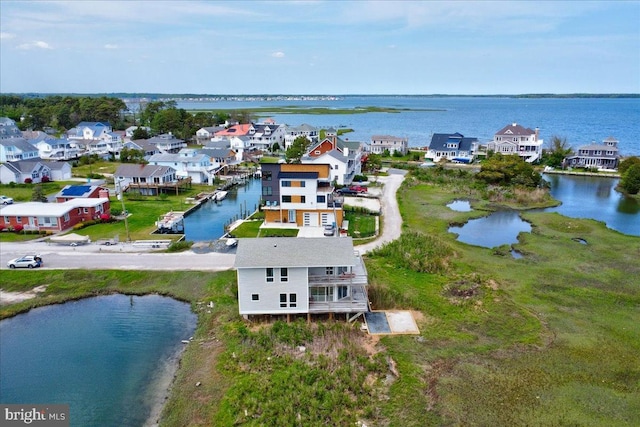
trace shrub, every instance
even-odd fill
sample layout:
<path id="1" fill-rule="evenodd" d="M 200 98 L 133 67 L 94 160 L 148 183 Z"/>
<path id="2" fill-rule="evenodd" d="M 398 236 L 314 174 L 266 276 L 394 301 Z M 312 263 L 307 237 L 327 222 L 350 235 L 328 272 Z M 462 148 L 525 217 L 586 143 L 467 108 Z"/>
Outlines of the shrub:
<path id="1" fill-rule="evenodd" d="M 174 242 L 167 248 L 167 252 L 180 252 L 185 251 L 190 249 L 194 242 L 190 241 L 182 240 L 183 241 Z"/>
<path id="2" fill-rule="evenodd" d="M 47 176 L 43 176 L 41 180 L 42 183 L 47 183 L 51 181 L 51 179 Z"/>
<path id="3" fill-rule="evenodd" d="M 365 175 L 355 175 L 353 179 L 353 182 L 364 182 L 368 181 L 368 177 Z"/>
<path id="4" fill-rule="evenodd" d="M 30 178 L 26 178 L 24 181 L 24 183 L 29 184 L 30 184 L 34 181 Z"/>
<path id="5" fill-rule="evenodd" d="M 107 222 L 111 220 L 111 216 L 108 214 L 104 213 L 100 215 L 100 219 L 104 222 Z"/>
<path id="6" fill-rule="evenodd" d="M 17 233 L 21 232 L 24 228 L 23 225 L 19 224 L 17 224 L 13 227 L 13 231 Z"/>

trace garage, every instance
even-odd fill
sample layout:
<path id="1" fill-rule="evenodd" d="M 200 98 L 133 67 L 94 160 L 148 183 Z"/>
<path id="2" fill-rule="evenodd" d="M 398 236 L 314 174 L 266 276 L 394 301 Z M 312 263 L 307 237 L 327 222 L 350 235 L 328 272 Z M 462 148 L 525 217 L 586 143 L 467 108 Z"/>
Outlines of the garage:
<path id="1" fill-rule="evenodd" d="M 303 226 L 318 226 L 318 213 L 312 213 L 308 212 L 303 214 Z"/>
<path id="2" fill-rule="evenodd" d="M 330 224 L 336 225 L 335 222 L 336 222 L 334 213 L 322 213 L 321 216 L 321 224 L 319 224 L 323 226 L 326 225 L 332 225 Z"/>

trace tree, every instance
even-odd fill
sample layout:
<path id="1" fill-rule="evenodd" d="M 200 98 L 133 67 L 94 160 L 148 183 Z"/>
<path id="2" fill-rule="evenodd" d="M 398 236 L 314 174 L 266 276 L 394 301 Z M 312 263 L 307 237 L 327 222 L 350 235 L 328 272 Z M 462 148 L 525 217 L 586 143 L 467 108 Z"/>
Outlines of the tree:
<path id="1" fill-rule="evenodd" d="M 372 172 L 376 172 L 380 170 L 382 166 L 382 159 L 380 155 L 381 154 L 371 153 L 366 158 L 363 166 L 365 171 Z"/>
<path id="2" fill-rule="evenodd" d="M 123 163 L 131 163 L 142 164 L 147 163 L 144 158 L 144 151 L 135 149 L 130 149 L 125 147 L 121 150 L 120 155 L 120 161 Z"/>
<path id="3" fill-rule="evenodd" d="M 552 140 L 551 147 L 547 152 L 545 158 L 545 164 L 552 167 L 561 167 L 565 158 L 572 153 L 572 148 L 567 142 L 566 138 L 562 138 L 557 136 L 553 136 Z"/>
<path id="4" fill-rule="evenodd" d="M 305 154 L 311 142 L 304 136 L 298 136 L 293 142 L 291 146 L 286 150 L 285 155 L 287 163 L 300 163 L 301 157 Z"/>
<path id="5" fill-rule="evenodd" d="M 47 198 L 40 184 L 37 184 L 33 187 L 31 200 L 33 201 L 40 202 L 47 202 Z"/>
<path id="6" fill-rule="evenodd" d="M 139 127 L 134 130 L 134 131 L 132 135 L 132 139 L 134 140 L 145 139 L 149 139 L 150 136 L 147 130 L 143 127 Z"/>
<path id="7" fill-rule="evenodd" d="M 624 175 L 630 167 L 636 164 L 640 164 L 640 157 L 632 156 L 621 161 L 618 167 L 618 171 L 620 175 Z"/>
<path id="8" fill-rule="evenodd" d="M 516 155 L 503 155 L 500 153 L 496 153 L 489 159 L 487 159 L 482 163 L 481 170 L 476 177 L 490 184 L 505 185 L 509 185 L 513 184 L 528 187 L 536 187 L 541 184 L 542 179 L 541 175 L 534 169 L 532 165 L 526 162 Z"/>
<path id="9" fill-rule="evenodd" d="M 634 195 L 640 193 L 640 162 L 633 164 L 627 169 L 622 177 L 620 182 L 620 186 L 628 193 Z"/>

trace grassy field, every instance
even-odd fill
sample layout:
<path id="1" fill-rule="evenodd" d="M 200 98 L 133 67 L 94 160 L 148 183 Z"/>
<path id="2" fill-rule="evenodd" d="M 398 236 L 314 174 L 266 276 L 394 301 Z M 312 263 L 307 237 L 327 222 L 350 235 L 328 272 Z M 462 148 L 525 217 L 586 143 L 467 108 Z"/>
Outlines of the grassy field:
<path id="1" fill-rule="evenodd" d="M 401 308 L 414 310 L 421 335 L 370 337 L 360 332 L 358 326 L 334 321 L 244 323 L 237 314 L 235 273 L 60 271 L 3 272 L 3 290 L 24 290 L 48 283 L 46 293 L 32 300 L 1 309 L 2 317 L 39 305 L 108 292 L 142 293 L 157 292 L 191 302 L 200 319 L 193 343 L 186 350 L 161 422 L 166 426 L 204 425 L 354 425 L 358 419 L 369 425 L 408 426 L 448 425 L 515 426 L 634 426 L 640 424 L 640 238 L 619 234 L 594 221 L 569 219 L 554 213 L 522 212 L 523 217 L 533 225 L 532 233 L 523 233 L 516 247 L 525 257 L 514 260 L 507 251 L 470 246 L 456 241 L 446 230 L 451 222 L 463 222 L 486 212 L 454 212 L 444 205 L 457 198 L 468 197 L 474 207 L 496 208 L 483 199 L 487 188 L 467 186 L 468 179 L 453 174 L 421 180 L 408 179 L 397 195 L 404 220 L 402 239 L 366 256 L 373 309 Z M 571 239 L 578 237 L 589 242 L 585 246 Z M 205 308 L 210 300 L 216 305 L 212 311 Z"/>

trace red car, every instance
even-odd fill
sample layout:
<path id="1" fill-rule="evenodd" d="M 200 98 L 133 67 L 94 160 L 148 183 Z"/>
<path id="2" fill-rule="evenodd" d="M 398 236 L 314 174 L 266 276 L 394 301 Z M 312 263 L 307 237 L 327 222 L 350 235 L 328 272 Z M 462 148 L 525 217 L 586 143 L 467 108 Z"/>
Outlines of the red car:
<path id="1" fill-rule="evenodd" d="M 357 185 L 353 185 L 348 188 L 359 193 L 366 193 L 368 190 L 368 188 L 364 186 Z"/>

